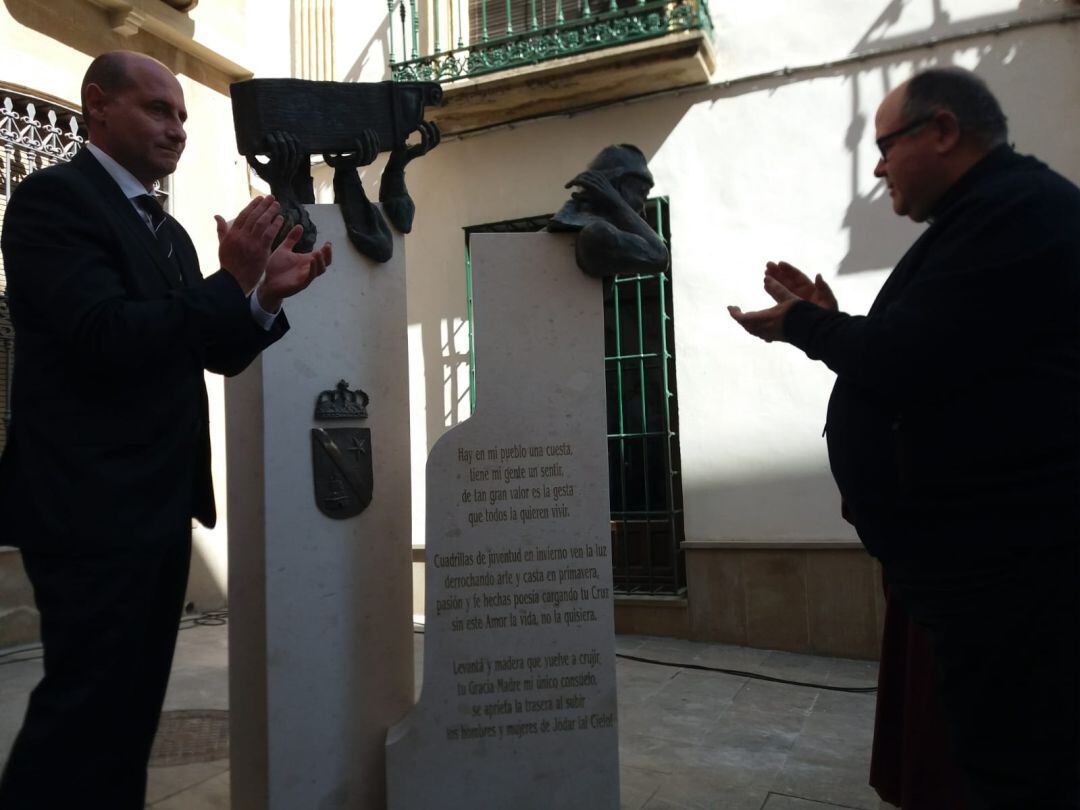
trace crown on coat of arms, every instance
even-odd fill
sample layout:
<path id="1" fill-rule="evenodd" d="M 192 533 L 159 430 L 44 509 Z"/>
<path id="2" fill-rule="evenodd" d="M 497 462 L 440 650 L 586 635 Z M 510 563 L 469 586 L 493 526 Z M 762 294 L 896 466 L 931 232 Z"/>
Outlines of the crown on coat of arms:
<path id="1" fill-rule="evenodd" d="M 337 384 L 335 389 L 324 391 L 318 395 L 315 407 L 314 419 L 319 420 L 352 419 L 367 419 L 367 407 L 370 397 L 360 389 L 354 391 L 349 388 L 349 383 L 341 379 Z"/>

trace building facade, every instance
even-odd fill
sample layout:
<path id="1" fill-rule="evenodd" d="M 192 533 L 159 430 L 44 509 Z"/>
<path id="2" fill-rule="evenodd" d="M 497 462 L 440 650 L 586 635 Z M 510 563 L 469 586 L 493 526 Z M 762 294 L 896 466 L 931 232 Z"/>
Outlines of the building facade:
<path id="1" fill-rule="evenodd" d="M 766 0 L 751 5 L 700 0 L 399 0 L 357 3 L 328 0 L 233 0 L 200 4 L 144 0 L 7 0 L 0 7 L 0 106 L 0 122 L 25 128 L 30 103 L 40 131 L 77 145 L 78 82 L 93 55 L 119 46 L 149 53 L 178 71 L 190 112 L 188 150 L 168 190 L 173 212 L 193 234 L 205 270 L 217 268 L 212 213 L 233 214 L 258 187 L 235 148 L 227 84 L 240 78 L 286 76 L 343 81 L 436 80 L 443 83 L 447 105 L 432 112 L 446 136 L 439 148 L 409 168 L 408 183 L 419 210 L 406 246 L 412 414 L 415 606 L 423 608 L 423 464 L 429 447 L 483 396 L 483 369 L 472 369 L 467 239 L 476 230 L 536 228 L 567 199 L 564 184 L 608 143 L 633 143 L 644 151 L 656 181 L 649 218 L 671 243 L 671 269 L 662 277 L 627 279 L 605 288 L 609 387 L 609 437 L 618 629 L 856 657 L 876 657 L 883 607 L 878 569 L 841 518 L 821 433 L 832 374 L 789 347 L 760 345 L 729 319 L 725 305 L 764 306 L 760 277 L 766 261 L 782 259 L 827 278 L 846 311 L 863 313 L 919 227 L 893 216 L 884 185 L 874 178 L 873 111 L 886 93 L 921 67 L 956 64 L 977 70 L 1002 100 L 1016 145 L 1080 182 L 1080 156 L 1074 137 L 1080 111 L 1080 4 L 1071 0 Z M 23 640 L 34 633 L 30 598 L 13 551 L 0 550 L 0 644 Z M 197 528 L 191 599 L 197 607 L 216 607 L 226 598 L 225 536 Z M 214 433 L 219 504 L 226 504 L 223 415 Z M 26 165 L 31 148 L 0 128 L 0 148 Z M 374 199 L 385 155 L 361 172 Z M 329 202 L 330 173 L 316 165 L 317 190 Z M 220 380 L 211 382 L 212 412 L 222 414 Z M 0 343 L 9 339 L 0 308 Z"/>

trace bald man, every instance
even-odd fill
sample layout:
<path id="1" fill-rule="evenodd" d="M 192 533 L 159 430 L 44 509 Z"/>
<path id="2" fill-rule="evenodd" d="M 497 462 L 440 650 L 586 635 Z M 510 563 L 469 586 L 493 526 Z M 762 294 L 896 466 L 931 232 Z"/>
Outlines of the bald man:
<path id="1" fill-rule="evenodd" d="M 941 694 L 973 808 L 1080 808 L 1080 319 L 1080 189 L 1032 157 L 1017 155 L 1007 143 L 1006 120 L 996 99 L 976 75 L 960 69 L 934 69 L 917 75 L 887 95 L 874 122 L 881 156 L 874 173 L 885 182 L 896 214 L 930 224 L 893 270 L 866 316 L 844 314 L 820 274 L 813 281 L 785 261 L 767 263 L 764 284 L 777 305 L 752 313 L 729 307 L 733 319 L 762 340 L 789 342 L 837 373 L 827 417 L 828 453 L 845 511 L 868 550 L 881 561 L 891 589 L 914 620 L 928 630 L 941 673 Z"/>
<path id="2" fill-rule="evenodd" d="M 40 613 L 45 675 L 35 690 L 0 783 L 0 806 L 7 810 L 45 810 L 80 807 L 136 810 L 144 805 L 147 762 L 164 698 L 188 574 L 193 516 L 208 527 L 215 524 L 204 369 L 232 376 L 288 330 L 281 301 L 307 288 L 331 260 L 330 245 L 304 255 L 290 252 L 300 235 L 297 227 L 274 252 L 270 246 L 283 221 L 272 197 L 255 198 L 229 225 L 217 216 L 220 269 L 204 278 L 188 233 L 150 196 L 156 182 L 173 173 L 186 145 L 184 93 L 170 69 L 153 59 L 130 52 L 112 52 L 93 60 L 82 83 L 82 98 L 90 143 L 69 162 L 33 173 L 16 188 L 6 209 L 2 247 L 16 341 L 11 425 L 0 466 L 0 510 L 5 522 L 4 542 L 19 546 Z"/>

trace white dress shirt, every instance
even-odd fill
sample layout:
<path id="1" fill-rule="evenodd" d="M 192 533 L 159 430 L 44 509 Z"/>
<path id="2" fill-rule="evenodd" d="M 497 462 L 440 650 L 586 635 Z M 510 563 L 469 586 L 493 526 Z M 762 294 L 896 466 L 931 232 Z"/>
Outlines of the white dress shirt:
<path id="1" fill-rule="evenodd" d="M 144 185 L 125 168 L 114 159 L 94 144 L 88 142 L 85 147 L 117 184 L 141 219 L 153 233 L 153 225 L 147 212 L 136 202 L 136 198 L 149 193 Z M 260 305 L 257 296 L 253 293 L 248 296 L 252 317 L 263 329 L 270 330 L 278 313 L 268 313 Z"/>

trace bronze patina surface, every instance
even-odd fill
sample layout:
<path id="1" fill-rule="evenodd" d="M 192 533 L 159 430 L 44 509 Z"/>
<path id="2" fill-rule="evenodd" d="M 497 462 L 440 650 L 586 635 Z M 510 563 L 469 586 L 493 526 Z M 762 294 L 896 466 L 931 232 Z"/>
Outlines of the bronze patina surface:
<path id="1" fill-rule="evenodd" d="M 317 231 L 303 206 L 315 203 L 310 168 L 310 155 L 319 153 L 334 170 L 335 203 L 341 205 L 348 236 L 359 251 L 377 262 L 388 262 L 393 252 L 393 239 L 382 212 L 367 197 L 356 169 L 370 164 L 382 150 L 392 152 L 381 178 L 380 201 L 389 220 L 403 234 L 411 230 L 415 207 L 404 182 L 405 165 L 436 147 L 440 138 L 436 125 L 423 120 L 425 107 L 442 103 L 442 87 L 432 82 L 343 83 L 292 79 L 252 79 L 230 85 L 238 152 L 245 156 L 252 169 L 268 184 L 281 207 L 284 220 L 281 237 L 297 223 L 305 230 L 295 250 L 303 253 L 314 249 Z M 419 141 L 409 146 L 408 137 L 419 131 Z"/>
<path id="2" fill-rule="evenodd" d="M 579 231 L 574 251 L 578 265 L 587 275 L 602 278 L 622 273 L 654 273 L 666 271 L 669 260 L 668 250 L 659 236 L 643 218 L 644 205 L 654 182 L 643 153 L 634 145 L 620 144 L 606 147 L 589 163 L 587 168 L 568 182 L 566 188 L 579 188 L 547 224 L 548 231 Z"/>

